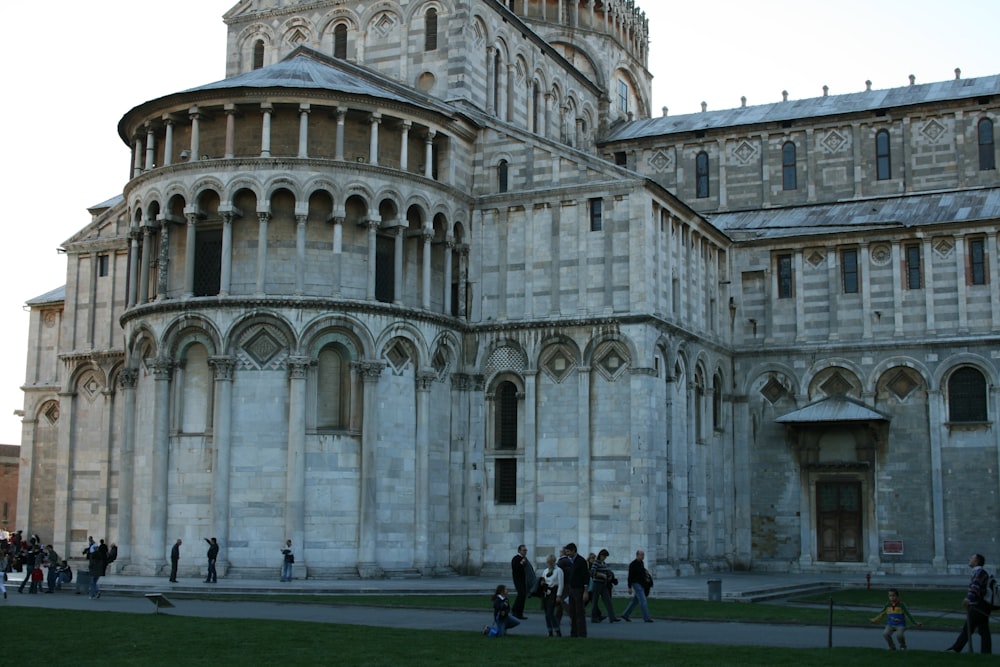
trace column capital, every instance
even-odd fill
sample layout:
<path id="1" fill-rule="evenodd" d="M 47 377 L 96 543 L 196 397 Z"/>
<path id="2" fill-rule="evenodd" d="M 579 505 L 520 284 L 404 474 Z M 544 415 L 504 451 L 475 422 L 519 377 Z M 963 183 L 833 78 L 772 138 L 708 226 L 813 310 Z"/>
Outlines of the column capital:
<path id="1" fill-rule="evenodd" d="M 374 383 L 378 381 L 382 372 L 385 368 L 386 364 L 382 362 L 370 361 L 360 361 L 356 362 L 352 362 L 352 366 L 359 374 L 364 383 Z"/>
<path id="2" fill-rule="evenodd" d="M 235 358 L 228 356 L 214 356 L 208 358 L 207 363 L 214 371 L 214 379 L 218 381 L 232 381 L 234 371 L 236 366 L 236 362 Z"/>
<path id="3" fill-rule="evenodd" d="M 311 105 L 308 103 L 299 103 L 299 109 L 300 113 L 307 114 L 311 113 Z"/>
<path id="4" fill-rule="evenodd" d="M 176 365 L 172 359 L 160 357 L 151 359 L 146 362 L 147 366 L 153 374 L 155 380 L 169 380 Z"/>
<path id="5" fill-rule="evenodd" d="M 368 119 L 370 123 L 375 124 L 380 124 L 382 121 L 382 116 L 381 112 L 372 112 Z"/>
<path id="6" fill-rule="evenodd" d="M 257 211 L 258 221 L 261 223 L 267 223 L 271 216 L 270 212 L 266 211 Z"/>
<path id="7" fill-rule="evenodd" d="M 313 362 L 309 357 L 301 356 L 294 356 L 288 358 L 286 362 L 289 379 L 305 379 L 309 368 Z"/>
<path id="8" fill-rule="evenodd" d="M 138 370 L 134 368 L 123 368 L 120 372 L 117 379 L 119 386 L 123 389 L 134 389 L 137 383 L 138 377 Z"/>
<path id="9" fill-rule="evenodd" d="M 429 392 L 433 383 L 437 377 L 436 373 L 428 371 L 418 372 L 415 378 L 415 384 L 418 392 Z"/>
<path id="10" fill-rule="evenodd" d="M 425 141 L 430 144 L 436 137 L 436 130 L 430 129 L 427 133 L 425 137 Z"/>

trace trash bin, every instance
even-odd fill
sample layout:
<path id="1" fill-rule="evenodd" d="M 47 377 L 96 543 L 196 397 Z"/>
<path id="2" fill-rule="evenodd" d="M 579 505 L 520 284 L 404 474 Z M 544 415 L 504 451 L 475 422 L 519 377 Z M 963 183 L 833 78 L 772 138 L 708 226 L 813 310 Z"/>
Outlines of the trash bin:
<path id="1" fill-rule="evenodd" d="M 90 579 L 91 578 L 89 573 L 86 569 L 80 568 L 74 574 L 76 587 L 75 592 L 76 594 L 89 593 Z"/>
<path id="2" fill-rule="evenodd" d="M 718 602 L 722 600 L 722 583 L 721 579 L 710 579 L 708 582 L 708 601 Z"/>

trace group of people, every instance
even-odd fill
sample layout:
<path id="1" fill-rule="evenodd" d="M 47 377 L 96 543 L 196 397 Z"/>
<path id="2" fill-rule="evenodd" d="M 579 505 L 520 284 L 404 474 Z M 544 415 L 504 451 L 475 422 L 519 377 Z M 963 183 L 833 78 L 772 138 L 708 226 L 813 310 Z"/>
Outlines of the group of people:
<path id="1" fill-rule="evenodd" d="M 218 582 L 217 563 L 220 550 L 220 546 L 216 537 L 203 538 L 208 545 L 207 556 L 207 573 L 204 582 L 214 584 Z M 293 577 L 292 572 L 295 560 L 292 540 L 288 539 L 279 549 L 282 556 L 280 582 L 291 582 Z M 177 538 L 170 551 L 170 565 L 169 582 L 178 584 L 177 575 L 183 542 L 182 538 Z"/>
<path id="2" fill-rule="evenodd" d="M 644 551 L 639 550 L 629 566 L 627 583 L 632 597 L 620 617 L 616 616 L 612 600 L 613 587 L 620 582 L 607 563 L 609 553 L 606 548 L 585 558 L 579 553 L 576 544 L 571 542 L 562 549 L 559 558 L 551 553 L 546 560 L 546 566 L 537 576 L 528 557 L 526 545 L 520 544 L 511 562 L 512 577 L 516 594 L 513 604 L 509 602 L 506 585 L 500 584 L 493 595 L 494 618 L 497 634 L 501 636 L 525 619 L 524 608 L 527 598 L 533 595 L 541 598 L 549 637 L 562 637 L 561 622 L 564 615 L 570 616 L 570 637 L 587 638 L 587 605 L 591 603 L 591 623 L 600 623 L 607 617 L 612 624 L 620 620 L 631 621 L 630 614 L 639 606 L 645 622 L 652 623 L 648 608 L 647 600 L 653 581 L 650 573 L 644 566 Z M 603 604 L 606 615 L 601 613 L 599 604 Z"/>
<path id="3" fill-rule="evenodd" d="M 0 591 L 6 600 L 7 594 L 6 583 L 11 572 L 20 572 L 24 574 L 17 592 L 24 593 L 27 586 L 29 594 L 42 593 L 51 594 L 73 580 L 73 569 L 66 559 L 61 558 L 52 544 L 43 544 L 37 533 L 26 540 L 21 531 L 0 535 Z M 113 544 L 109 548 L 103 539 L 98 543 L 90 536 L 87 547 L 83 551 L 83 556 L 87 559 L 90 578 L 90 598 L 95 599 L 101 596 L 98 581 L 106 573 L 107 567 L 117 559 L 117 546 Z"/>

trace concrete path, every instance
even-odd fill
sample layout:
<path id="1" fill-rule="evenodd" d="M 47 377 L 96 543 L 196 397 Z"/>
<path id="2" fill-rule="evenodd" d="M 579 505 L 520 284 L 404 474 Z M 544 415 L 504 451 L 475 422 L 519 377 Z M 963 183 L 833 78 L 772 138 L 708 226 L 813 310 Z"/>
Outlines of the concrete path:
<path id="1" fill-rule="evenodd" d="M 276 581 L 222 579 L 218 585 L 208 585 L 194 579 L 172 584 L 161 578 L 112 576 L 101 579 L 102 598 L 95 600 L 67 589 L 53 594 L 17 594 L 16 581 L 8 581 L 8 598 L 2 605 L 150 614 L 157 613 L 155 606 L 143 596 L 147 593 L 163 593 L 176 606 L 157 612 L 181 616 L 287 620 L 404 628 L 477 632 L 489 621 L 488 598 L 496 583 L 492 578 L 456 577 L 392 580 L 296 581 L 284 584 Z M 808 648 L 826 648 L 830 637 L 827 627 L 729 622 L 695 622 L 658 619 L 652 624 L 643 623 L 637 612 L 632 622 L 588 624 L 588 637 L 695 643 Z M 484 612 L 420 609 L 396 609 L 316 603 L 302 604 L 283 602 L 228 602 L 216 600 L 171 598 L 176 591 L 186 595 L 210 591 L 215 598 L 226 593 L 291 594 L 483 594 Z M 754 594 L 776 593 L 828 583 L 832 585 L 853 583 L 826 576 L 776 575 L 728 573 L 713 577 L 721 580 L 726 597 L 733 600 Z M 885 649 L 879 626 L 869 628 L 834 627 L 831 645 Z M 659 598 L 706 598 L 708 577 L 691 577 L 657 582 Z M 872 585 L 883 590 L 891 586 L 903 588 L 919 585 L 954 587 L 959 602 L 965 585 L 965 577 L 923 578 L 881 578 Z M 914 628 L 907 632 L 910 649 L 941 651 L 954 639 L 953 634 Z M 528 617 L 512 634 L 546 636 L 544 619 L 535 601 L 528 601 Z M 619 612 L 627 602 L 625 596 L 614 598 Z M 568 635 L 568 620 L 563 620 L 563 632 Z"/>

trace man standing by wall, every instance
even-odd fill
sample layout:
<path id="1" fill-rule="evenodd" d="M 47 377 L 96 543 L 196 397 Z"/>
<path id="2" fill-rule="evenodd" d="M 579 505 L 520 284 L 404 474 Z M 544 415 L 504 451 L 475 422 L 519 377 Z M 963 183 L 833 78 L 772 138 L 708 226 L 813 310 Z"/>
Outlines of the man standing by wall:
<path id="1" fill-rule="evenodd" d="M 207 553 L 208 567 L 206 579 L 204 583 L 217 583 L 217 578 L 216 563 L 219 550 L 219 546 L 215 537 L 209 538 L 205 538 L 205 540 L 209 545 Z"/>
<path id="2" fill-rule="evenodd" d="M 586 617 L 585 606 L 589 596 L 587 591 L 589 584 L 589 567 L 586 559 L 578 555 L 576 543 L 569 543 L 564 548 L 566 555 L 570 560 L 569 575 L 566 583 L 569 593 L 569 608 L 571 637 L 587 637 Z"/>
<path id="3" fill-rule="evenodd" d="M 513 558 L 511 562 L 512 576 L 517 595 L 511 611 L 511 615 L 519 619 L 525 619 L 524 608 L 527 596 L 527 569 L 530 565 L 526 557 L 527 552 L 526 545 L 522 544 L 517 547 L 517 553 Z"/>
<path id="4" fill-rule="evenodd" d="M 180 546 L 182 545 L 182 541 L 179 537 L 171 550 L 170 558 L 171 562 L 171 568 L 169 581 L 177 584 L 177 572 L 180 555 Z"/>

